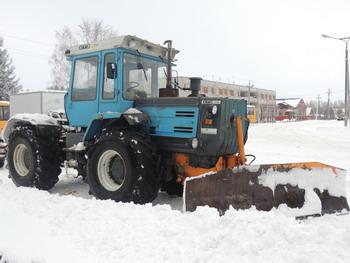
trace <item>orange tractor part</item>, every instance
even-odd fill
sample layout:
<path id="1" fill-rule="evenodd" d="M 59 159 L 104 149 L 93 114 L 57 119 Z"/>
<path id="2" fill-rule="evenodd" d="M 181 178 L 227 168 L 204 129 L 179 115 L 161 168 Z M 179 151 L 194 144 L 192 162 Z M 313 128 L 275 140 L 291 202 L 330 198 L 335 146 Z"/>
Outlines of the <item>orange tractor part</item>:
<path id="1" fill-rule="evenodd" d="M 219 157 L 217 162 L 214 167 L 208 169 L 199 167 L 194 167 L 189 164 L 189 158 L 187 154 L 179 153 L 175 153 L 175 160 L 178 165 L 183 171 L 181 175 L 178 175 L 177 180 L 178 183 L 183 183 L 187 177 L 194 177 L 199 176 L 206 173 L 213 172 L 218 172 L 225 169 L 235 167 L 241 165 L 245 165 L 246 161 L 244 146 L 243 127 L 242 122 L 242 117 L 238 116 L 235 119 L 237 129 L 237 133 L 238 145 L 239 153 L 237 154 L 222 156 Z"/>
<path id="2" fill-rule="evenodd" d="M 193 211 L 199 206 L 208 206 L 217 208 L 222 215 L 231 207 L 238 209 L 246 209 L 254 206 L 259 210 L 268 211 L 283 204 L 295 211 L 299 217 L 337 212 L 350 209 L 345 194 L 345 180 L 346 170 L 318 162 L 311 162 L 276 164 L 246 165 L 246 157 L 244 149 L 243 127 L 242 122 L 243 117 L 236 117 L 235 122 L 237 129 L 236 133 L 238 144 L 239 153 L 228 156 L 221 156 L 214 167 L 207 169 L 190 166 L 188 155 L 179 153 L 175 155 L 176 161 L 183 171 L 177 181 L 184 184 L 184 207 L 186 211 Z"/>

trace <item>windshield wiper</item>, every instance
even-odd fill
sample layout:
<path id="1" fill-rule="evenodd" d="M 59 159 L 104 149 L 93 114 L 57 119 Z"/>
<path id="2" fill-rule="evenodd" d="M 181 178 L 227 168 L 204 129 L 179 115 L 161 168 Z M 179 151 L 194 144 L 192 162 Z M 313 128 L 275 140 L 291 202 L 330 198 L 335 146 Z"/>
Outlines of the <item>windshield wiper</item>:
<path id="1" fill-rule="evenodd" d="M 141 62 L 140 60 L 137 64 L 137 69 L 142 69 L 144 74 L 145 79 L 148 83 L 148 80 L 146 72 L 142 63 Z M 141 53 L 137 50 L 136 50 L 140 58 L 142 58 Z"/>

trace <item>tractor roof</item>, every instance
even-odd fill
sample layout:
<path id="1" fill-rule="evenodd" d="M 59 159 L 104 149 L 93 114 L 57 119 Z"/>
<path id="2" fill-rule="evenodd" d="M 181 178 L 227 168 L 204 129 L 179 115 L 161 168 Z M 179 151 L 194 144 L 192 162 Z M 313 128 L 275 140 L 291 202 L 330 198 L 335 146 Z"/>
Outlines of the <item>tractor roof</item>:
<path id="1" fill-rule="evenodd" d="M 110 49 L 117 48 L 125 48 L 134 50 L 138 50 L 139 52 L 155 56 L 165 57 L 167 52 L 167 48 L 158 44 L 155 44 L 137 37 L 129 35 L 119 36 L 95 42 L 88 44 L 83 44 L 71 47 L 70 49 L 66 50 L 65 54 L 68 56 L 84 54 L 92 52 Z M 179 51 L 175 49 L 172 49 L 172 59 Z"/>

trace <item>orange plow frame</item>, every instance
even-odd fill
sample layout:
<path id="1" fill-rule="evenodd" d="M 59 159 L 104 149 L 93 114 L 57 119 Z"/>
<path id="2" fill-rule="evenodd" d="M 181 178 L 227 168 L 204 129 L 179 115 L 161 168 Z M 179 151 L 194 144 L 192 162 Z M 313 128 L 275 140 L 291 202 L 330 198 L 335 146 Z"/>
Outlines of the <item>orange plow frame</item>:
<path id="1" fill-rule="evenodd" d="M 182 184 L 187 177 L 194 177 L 199 176 L 206 173 L 213 172 L 218 172 L 227 168 L 231 168 L 236 167 L 240 165 L 244 165 L 246 163 L 246 159 L 244 147 L 244 137 L 243 132 L 242 117 L 238 116 L 235 119 L 237 130 L 237 136 L 239 152 L 238 154 L 224 156 L 220 156 L 217 162 L 214 167 L 210 168 L 193 167 L 189 163 L 189 158 L 187 154 L 179 153 L 175 153 L 175 160 L 177 164 L 181 167 L 183 171 L 182 175 L 178 175 L 177 182 Z"/>
<path id="2" fill-rule="evenodd" d="M 239 153 L 227 156 L 220 156 L 215 166 L 209 169 L 190 166 L 188 155 L 179 153 L 175 154 L 175 159 L 181 170 L 181 174 L 178 178 L 177 183 L 184 183 L 184 208 L 188 211 L 193 211 L 199 206 L 208 206 L 217 208 L 223 214 L 231 206 L 237 209 L 244 209 L 254 206 L 259 210 L 268 211 L 284 203 L 290 208 L 298 208 L 301 213 L 306 212 L 301 216 L 315 215 L 340 211 L 350 209 L 345 196 L 345 170 L 325 164 L 316 162 L 252 165 L 246 165 L 246 158 L 244 148 L 242 117 L 235 117 Z M 311 200 L 320 200 L 310 205 Z"/>

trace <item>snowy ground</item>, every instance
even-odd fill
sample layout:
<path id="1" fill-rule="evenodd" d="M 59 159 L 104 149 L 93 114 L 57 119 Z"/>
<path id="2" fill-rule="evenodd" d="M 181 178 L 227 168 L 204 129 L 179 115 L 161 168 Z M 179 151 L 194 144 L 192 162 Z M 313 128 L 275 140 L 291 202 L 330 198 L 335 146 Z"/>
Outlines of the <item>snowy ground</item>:
<path id="1" fill-rule="evenodd" d="M 62 173 L 60 182 L 49 192 L 25 188 L 16 188 L 7 177 L 8 173 L 3 167 L 0 172 L 0 255 L 10 263 L 17 262 L 179 262 L 350 262 L 350 215 L 335 216 L 329 215 L 304 221 L 298 221 L 276 210 L 268 212 L 258 212 L 253 209 L 242 211 L 231 210 L 220 218 L 214 209 L 202 208 L 193 213 L 181 213 L 182 199 L 160 195 L 153 204 L 143 205 L 126 204 L 96 200 L 88 195 L 88 187 L 70 171 Z M 307 121 L 301 122 L 251 125 L 246 151 L 257 156 L 256 163 L 292 162 L 301 161 L 319 161 L 350 170 L 350 129 L 343 128 L 343 122 L 331 121 Z M 347 196 L 350 201 L 350 179 L 347 179 Z"/>

